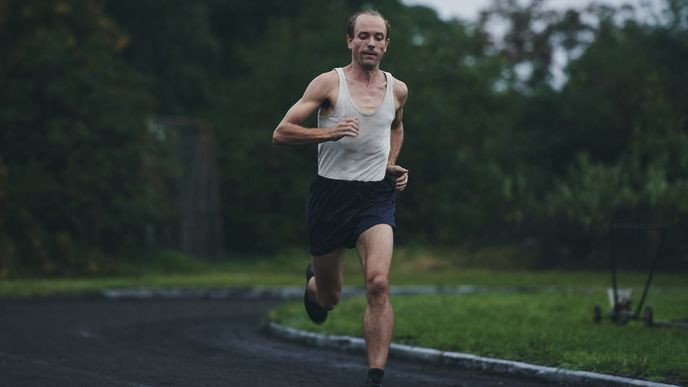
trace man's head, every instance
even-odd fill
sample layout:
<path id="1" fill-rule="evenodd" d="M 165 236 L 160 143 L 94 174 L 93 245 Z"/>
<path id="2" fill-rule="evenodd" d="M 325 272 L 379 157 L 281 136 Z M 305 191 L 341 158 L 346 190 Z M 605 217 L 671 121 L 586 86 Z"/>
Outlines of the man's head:
<path id="1" fill-rule="evenodd" d="M 369 9 L 357 12 L 351 16 L 348 22 L 347 35 L 349 37 L 354 37 L 355 24 L 358 17 L 365 14 L 366 15 L 375 16 L 380 18 L 384 21 L 386 30 L 385 33 L 386 38 L 388 41 L 390 37 L 391 27 L 390 23 L 384 18 L 384 16 L 377 11 Z"/>
<path id="2" fill-rule="evenodd" d="M 347 42 L 348 46 L 352 51 L 352 59 L 358 64 L 365 69 L 371 70 L 377 68 L 389 44 L 389 38 L 390 26 L 386 19 L 379 13 L 373 10 L 366 10 L 354 14 L 349 20 L 347 35 Z"/>

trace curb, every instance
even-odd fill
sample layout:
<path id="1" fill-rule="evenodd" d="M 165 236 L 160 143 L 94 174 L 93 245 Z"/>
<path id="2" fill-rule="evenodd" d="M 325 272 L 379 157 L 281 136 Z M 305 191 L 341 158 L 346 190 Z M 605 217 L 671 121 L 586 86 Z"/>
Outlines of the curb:
<path id="1" fill-rule="evenodd" d="M 288 286 L 284 287 L 240 287 L 205 289 L 175 288 L 162 289 L 158 288 L 110 288 L 102 290 L 101 294 L 106 298 L 116 300 L 183 299 L 244 299 L 248 300 L 259 299 L 270 299 L 283 300 L 302 299 L 304 290 L 302 286 Z M 441 294 L 452 294 L 456 295 L 502 291 L 516 291 L 512 289 L 493 289 L 484 287 L 472 286 L 445 287 L 429 286 L 404 286 L 402 287 L 392 287 L 391 294 L 396 295 Z M 345 287 L 342 291 L 342 297 L 360 296 L 365 294 L 363 288 L 351 287 Z"/>
<path id="2" fill-rule="evenodd" d="M 442 351 L 430 348 L 418 347 L 392 343 L 389 356 L 427 363 L 454 367 L 462 369 L 486 372 L 497 374 L 527 378 L 556 383 L 567 383 L 590 386 L 603 387 L 628 387 L 632 386 L 655 387 L 681 387 L 676 385 L 666 384 L 590 372 L 569 370 L 560 368 L 539 366 L 527 363 L 479 356 L 463 353 Z M 278 337 L 324 348 L 354 351 L 365 351 L 366 345 L 364 339 L 356 337 L 320 334 L 300 330 L 271 322 L 266 327 L 268 332 Z"/>
<path id="3" fill-rule="evenodd" d="M 153 299 L 174 300 L 215 299 L 243 299 L 247 300 L 264 299 L 289 300 L 303 297 L 303 287 L 282 287 L 278 288 L 266 287 L 245 288 L 239 287 L 233 288 L 207 289 L 171 288 L 167 289 L 147 288 L 113 288 L 101 290 L 101 294 L 107 299 L 120 300 L 149 300 Z"/>

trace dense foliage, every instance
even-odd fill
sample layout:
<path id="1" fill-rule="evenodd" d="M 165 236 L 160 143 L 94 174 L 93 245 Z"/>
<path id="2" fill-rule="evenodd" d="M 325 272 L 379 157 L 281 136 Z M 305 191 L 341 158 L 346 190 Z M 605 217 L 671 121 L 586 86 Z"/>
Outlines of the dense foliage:
<path id="1" fill-rule="evenodd" d="M 305 244 L 303 213 L 308 179 L 315 171 L 315 147 L 272 147 L 271 131 L 315 75 L 350 62 L 344 39 L 347 17 L 361 7 L 373 5 L 392 22 L 391 46 L 382 67 L 407 83 L 411 92 L 405 115 L 406 141 L 399 163 L 411 170 L 411 187 L 398 197 L 398 243 L 469 244 L 529 243 L 540 248 L 542 266 L 581 265 L 605 244 L 609 220 L 670 224 L 680 231 L 688 216 L 688 52 L 688 4 L 682 0 L 663 0 L 660 12 L 592 6 L 584 10 L 552 11 L 543 0 L 524 5 L 514 0 L 495 0 L 478 21 L 442 20 L 430 8 L 405 6 L 398 0 L 284 1 L 42 0 L 0 0 L 0 277 L 28 271 L 61 274 L 103 270 L 101 266 L 117 257 L 138 256 L 161 245 L 150 228 L 172 219 L 166 178 L 177 171 L 168 145 L 150 129 L 150 121 L 162 116 L 185 116 L 213 123 L 217 140 L 219 189 L 226 251 L 268 251 Z M 498 20 L 508 27 L 503 38 L 492 36 L 490 27 Z M 554 64 L 564 56 L 569 61 L 563 75 L 556 75 Z M 676 247 L 672 265 L 688 266 Z"/>

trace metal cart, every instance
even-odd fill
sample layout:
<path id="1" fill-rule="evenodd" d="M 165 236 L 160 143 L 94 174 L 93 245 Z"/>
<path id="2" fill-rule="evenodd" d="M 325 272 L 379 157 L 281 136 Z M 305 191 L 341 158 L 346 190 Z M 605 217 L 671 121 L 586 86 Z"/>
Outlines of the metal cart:
<path id="1" fill-rule="evenodd" d="M 612 287 L 608 289 L 608 296 L 610 305 L 610 309 L 608 314 L 611 321 L 621 325 L 640 318 L 641 309 L 643 312 L 642 319 L 645 326 L 650 327 L 654 326 L 654 319 L 652 306 L 647 305 L 643 311 L 643 308 L 651 282 L 659 261 L 661 258 L 669 229 L 669 226 L 662 224 L 611 223 L 609 229 L 611 252 L 611 261 Z M 659 232 L 659 239 L 656 250 L 654 252 L 649 272 L 640 300 L 634 312 L 632 309 L 632 288 L 619 288 L 617 278 L 617 247 L 616 245 L 619 231 L 641 231 L 646 232 L 652 230 Z M 600 305 L 596 304 L 593 309 L 593 321 L 598 324 L 602 319 L 602 309 Z"/>

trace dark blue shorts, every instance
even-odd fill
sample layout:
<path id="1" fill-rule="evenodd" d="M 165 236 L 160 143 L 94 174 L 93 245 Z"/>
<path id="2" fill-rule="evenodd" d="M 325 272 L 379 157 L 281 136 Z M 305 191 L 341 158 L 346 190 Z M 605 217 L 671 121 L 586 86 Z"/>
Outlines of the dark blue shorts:
<path id="1" fill-rule="evenodd" d="M 314 256 L 320 256 L 341 248 L 350 248 L 354 247 L 359 236 L 367 229 L 378 224 L 388 224 L 395 228 L 395 192 L 394 183 L 386 179 L 374 182 L 335 180 L 316 175 L 311 179 L 310 193 L 306 211 L 310 252 Z"/>

